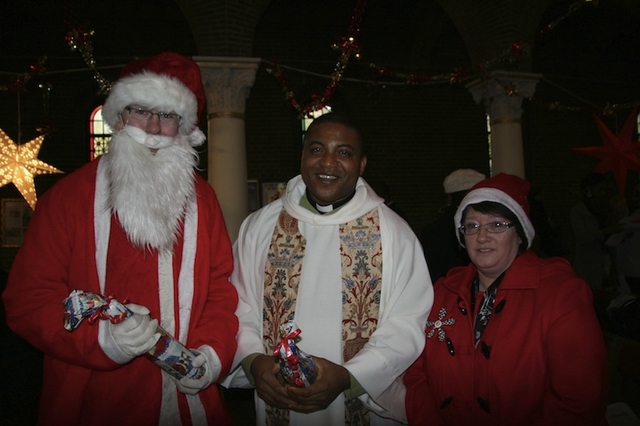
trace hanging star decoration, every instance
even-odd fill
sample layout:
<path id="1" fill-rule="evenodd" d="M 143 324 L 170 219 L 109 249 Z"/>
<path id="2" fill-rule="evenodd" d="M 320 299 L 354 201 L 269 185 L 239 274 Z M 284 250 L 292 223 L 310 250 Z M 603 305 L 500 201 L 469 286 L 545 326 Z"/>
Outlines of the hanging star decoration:
<path id="1" fill-rule="evenodd" d="M 0 128 L 0 187 L 12 182 L 17 188 L 34 211 L 37 199 L 33 177 L 37 175 L 53 173 L 64 173 L 61 171 L 37 159 L 38 154 L 44 139 L 44 134 L 24 144 L 18 145 L 12 140 Z"/>
<path id="2" fill-rule="evenodd" d="M 603 146 L 574 148 L 571 150 L 593 157 L 601 160 L 593 171 L 604 174 L 610 171 L 613 173 L 617 188 L 621 196 L 625 195 L 627 175 L 627 169 L 640 170 L 640 142 L 632 140 L 637 113 L 637 108 L 634 108 L 630 116 L 624 125 L 619 135 L 614 135 L 595 113 L 594 116 L 598 130 L 604 143 Z"/>

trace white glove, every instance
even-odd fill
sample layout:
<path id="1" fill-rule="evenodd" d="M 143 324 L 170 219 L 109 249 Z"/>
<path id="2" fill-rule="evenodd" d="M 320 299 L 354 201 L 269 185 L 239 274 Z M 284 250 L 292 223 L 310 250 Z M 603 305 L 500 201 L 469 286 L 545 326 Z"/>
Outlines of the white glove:
<path id="1" fill-rule="evenodd" d="M 117 324 L 109 324 L 109 329 L 113 340 L 123 354 L 131 358 L 141 355 L 149 351 L 156 343 L 160 337 L 160 333 L 156 333 L 158 326 L 158 319 L 151 320 L 148 308 L 134 304 L 124 305 L 131 310 L 135 314 Z"/>
<path id="2" fill-rule="evenodd" d="M 200 348 L 204 352 L 201 352 L 193 359 L 192 364 L 193 368 L 204 367 L 205 373 L 198 379 L 190 379 L 185 377 L 175 382 L 179 391 L 186 394 L 193 395 L 206 388 L 213 383 L 214 380 L 220 373 L 221 366 L 217 355 L 211 348 L 205 345 Z M 212 358 L 210 363 L 207 354 Z M 200 351 L 193 351 L 197 353 Z M 216 373 L 214 377 L 214 372 Z"/>

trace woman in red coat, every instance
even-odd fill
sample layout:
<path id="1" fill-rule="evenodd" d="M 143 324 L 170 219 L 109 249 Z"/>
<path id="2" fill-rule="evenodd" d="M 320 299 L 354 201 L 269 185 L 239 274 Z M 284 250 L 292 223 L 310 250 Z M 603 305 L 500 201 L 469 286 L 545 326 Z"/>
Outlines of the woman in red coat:
<path id="1" fill-rule="evenodd" d="M 407 387 L 406 403 L 409 425 L 605 425 L 606 396 L 605 387 L 606 351 L 601 330 L 592 305 L 592 294 L 587 284 L 576 275 L 567 261 L 561 258 L 541 259 L 529 249 L 535 234 L 529 215 L 527 196 L 530 184 L 514 175 L 500 174 L 474 185 L 461 203 L 454 218 L 460 243 L 466 247 L 472 263 L 452 270 L 435 284 L 435 301 L 426 326 L 427 342 L 423 354 L 406 373 L 404 380 Z"/>

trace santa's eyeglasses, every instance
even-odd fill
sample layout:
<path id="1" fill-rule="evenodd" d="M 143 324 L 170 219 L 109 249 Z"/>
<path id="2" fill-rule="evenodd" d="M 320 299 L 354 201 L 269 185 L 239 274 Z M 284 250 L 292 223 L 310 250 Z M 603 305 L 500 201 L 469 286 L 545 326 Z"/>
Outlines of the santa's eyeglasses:
<path id="1" fill-rule="evenodd" d="M 129 106 L 125 108 L 129 113 L 131 118 L 135 120 L 142 121 L 146 121 L 150 120 L 153 115 L 157 115 L 161 123 L 166 124 L 170 124 L 177 125 L 182 117 L 175 113 L 155 112 L 139 107 L 133 106 Z"/>

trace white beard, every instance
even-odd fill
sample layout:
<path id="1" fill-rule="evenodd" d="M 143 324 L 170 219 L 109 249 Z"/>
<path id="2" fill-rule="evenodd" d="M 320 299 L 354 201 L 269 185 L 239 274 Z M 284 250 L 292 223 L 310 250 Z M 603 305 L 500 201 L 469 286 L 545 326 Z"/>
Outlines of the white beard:
<path id="1" fill-rule="evenodd" d="M 195 167 L 198 161 L 198 154 L 190 144 L 188 136 L 180 135 L 173 137 L 150 135 L 147 139 L 143 130 L 127 125 L 124 129 L 113 135 L 109 145 L 109 153 L 104 156 L 109 184 L 108 208 L 116 214 L 121 226 L 132 244 L 139 248 L 153 250 L 164 253 L 171 253 L 181 231 L 187 203 L 195 199 Z M 164 146 L 153 154 L 147 146 Z"/>

